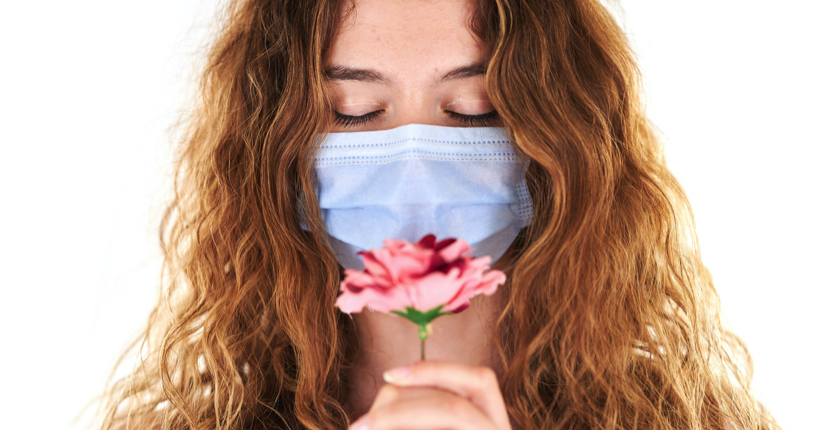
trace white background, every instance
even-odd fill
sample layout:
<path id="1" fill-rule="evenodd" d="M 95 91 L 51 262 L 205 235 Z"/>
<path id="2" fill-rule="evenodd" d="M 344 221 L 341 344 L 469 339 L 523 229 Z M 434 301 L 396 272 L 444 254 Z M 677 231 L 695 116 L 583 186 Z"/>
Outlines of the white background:
<path id="1" fill-rule="evenodd" d="M 75 413 L 100 389 L 118 354 L 143 323 L 153 302 L 160 264 L 156 230 L 168 191 L 171 155 L 166 130 L 182 105 L 192 59 L 209 24 L 217 0 L 147 0 L 141 2 L 81 1 L 2 2 L 0 13 L 0 261 L 2 293 L 0 300 L 1 374 L 0 428 L 66 429 Z M 649 114 L 664 136 L 669 165 L 686 189 L 695 211 L 704 260 L 715 276 L 727 321 L 748 344 L 755 359 L 755 390 L 787 429 L 826 429 L 827 370 L 825 365 L 827 276 L 827 143 L 827 7 L 820 1 L 699 0 L 691 2 L 624 0 L 618 11 L 638 53 L 646 85 Z"/>

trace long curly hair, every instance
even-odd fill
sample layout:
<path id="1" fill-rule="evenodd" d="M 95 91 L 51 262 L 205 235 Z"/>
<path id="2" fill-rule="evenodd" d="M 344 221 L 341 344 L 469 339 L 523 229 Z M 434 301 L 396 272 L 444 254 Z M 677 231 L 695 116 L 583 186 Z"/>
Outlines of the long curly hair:
<path id="1" fill-rule="evenodd" d="M 599 0 L 480 0 L 468 26 L 487 48 L 486 89 L 517 150 L 531 160 L 527 176 L 535 216 L 507 252 L 507 283 L 501 287 L 502 310 L 492 332 L 502 370 L 499 383 L 515 429 L 778 429 L 778 425 L 750 393 L 752 364 L 744 344 L 721 324 L 718 297 L 710 275 L 701 261 L 689 201 L 666 166 L 661 146 L 640 99 L 641 78 L 626 36 Z M 328 132 L 332 107 L 323 76 L 325 56 L 340 23 L 352 9 L 338 0 L 229 0 L 199 76 L 196 105 L 182 118 L 173 197 L 161 222 L 160 237 L 165 259 L 159 299 L 145 329 L 115 366 L 138 354 L 137 365 L 122 378 L 111 377 L 99 407 L 99 429 L 344 429 L 348 426 L 346 372 L 352 365 L 358 342 L 352 321 L 334 306 L 342 273 L 329 245 L 315 196 L 312 160 L 315 136 Z M 300 211 L 304 212 L 309 231 L 300 228 Z"/>

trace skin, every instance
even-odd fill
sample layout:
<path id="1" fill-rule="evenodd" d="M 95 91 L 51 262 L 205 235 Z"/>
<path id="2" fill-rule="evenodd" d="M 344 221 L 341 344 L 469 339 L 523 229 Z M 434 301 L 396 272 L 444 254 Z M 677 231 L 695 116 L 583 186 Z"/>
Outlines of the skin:
<path id="1" fill-rule="evenodd" d="M 328 87 L 337 113 L 354 116 L 380 112 L 369 121 L 350 125 L 335 121 L 330 132 L 382 130 L 413 123 L 458 127 L 501 125 L 496 115 L 473 123 L 452 116 L 451 112 L 464 115 L 481 115 L 494 111 L 485 91 L 483 69 L 462 68 L 485 60 L 485 52 L 466 25 L 474 3 L 470 0 L 429 2 L 421 0 L 356 0 L 354 13 L 344 23 L 333 43 L 326 62 Z M 496 350 L 488 340 L 492 322 L 498 313 L 498 293 L 491 296 L 476 295 L 470 302 L 470 307 L 459 314 L 441 317 L 432 323 L 434 331 L 426 342 L 427 361 L 420 361 L 416 325 L 400 317 L 365 310 L 353 315 L 360 346 L 354 370 L 346 376 L 350 387 L 348 407 L 351 419 L 361 418 L 350 428 L 355 429 L 370 421 L 370 429 L 400 429 L 505 430 L 511 428 L 497 380 Z M 393 367 L 414 363 L 414 368 L 409 379 L 383 383 L 383 372 Z M 345 68 L 368 70 L 372 73 L 344 73 Z M 491 267 L 497 269 L 506 263 L 503 258 Z M 455 75 L 441 79 L 455 69 Z"/>
<path id="2" fill-rule="evenodd" d="M 420 0 L 354 0 L 355 10 L 344 22 L 330 49 L 326 63 L 326 70 L 330 72 L 338 66 L 373 71 L 385 78 L 385 82 L 353 76 L 337 79 L 329 75 L 327 82 L 337 113 L 356 116 L 378 111 L 383 111 L 374 120 L 363 124 L 347 126 L 335 123 L 329 131 L 335 132 L 379 130 L 415 123 L 458 127 L 469 126 L 499 126 L 497 117 L 485 124 L 470 124 L 452 117 L 450 112 L 466 115 L 479 115 L 494 111 L 485 91 L 483 69 L 442 79 L 448 72 L 486 60 L 483 49 L 466 25 L 473 3 L 469 0 L 457 0 L 432 2 Z"/>

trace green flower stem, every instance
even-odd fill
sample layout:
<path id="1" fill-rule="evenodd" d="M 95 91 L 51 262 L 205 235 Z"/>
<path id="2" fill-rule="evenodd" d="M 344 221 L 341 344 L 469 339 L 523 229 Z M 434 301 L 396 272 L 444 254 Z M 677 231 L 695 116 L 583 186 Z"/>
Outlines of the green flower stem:
<path id="1" fill-rule="evenodd" d="M 436 318 L 443 315 L 452 315 L 452 312 L 440 312 L 440 309 L 445 305 L 440 305 L 425 312 L 419 311 L 411 307 L 406 307 L 406 312 L 395 310 L 390 312 L 410 320 L 418 325 L 418 335 L 421 341 L 421 360 L 425 360 L 425 340 L 431 332 L 430 322 Z"/>
<path id="2" fill-rule="evenodd" d="M 419 327 L 418 334 L 421 341 L 421 361 L 425 360 L 425 341 L 428 336 L 428 323 L 426 324 L 421 324 L 417 327 Z"/>

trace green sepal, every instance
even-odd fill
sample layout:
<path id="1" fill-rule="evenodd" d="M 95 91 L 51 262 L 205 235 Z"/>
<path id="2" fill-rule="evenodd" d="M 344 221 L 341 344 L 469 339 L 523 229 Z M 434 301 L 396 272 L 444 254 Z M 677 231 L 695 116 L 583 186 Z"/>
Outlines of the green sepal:
<path id="1" fill-rule="evenodd" d="M 405 313 L 397 310 L 393 310 L 390 312 L 403 317 L 413 322 L 419 326 L 424 327 L 433 320 L 443 315 L 452 315 L 452 312 L 440 312 L 440 310 L 444 305 L 442 304 L 434 308 L 425 312 L 422 312 L 414 308 L 407 306 Z"/>

